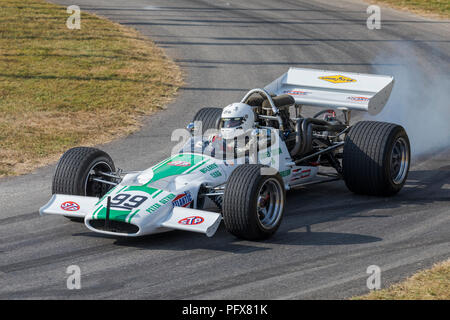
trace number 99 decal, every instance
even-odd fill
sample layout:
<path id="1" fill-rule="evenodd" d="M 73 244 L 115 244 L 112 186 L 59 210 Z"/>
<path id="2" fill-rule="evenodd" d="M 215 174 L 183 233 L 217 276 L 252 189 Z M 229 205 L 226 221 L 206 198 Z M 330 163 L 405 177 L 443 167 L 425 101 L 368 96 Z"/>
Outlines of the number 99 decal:
<path id="1" fill-rule="evenodd" d="M 115 197 L 111 199 L 110 206 L 116 208 L 130 210 L 138 208 L 141 205 L 149 198 L 145 196 L 143 196 L 137 195 L 133 196 L 130 194 L 124 193 L 120 193 L 115 196 Z"/>

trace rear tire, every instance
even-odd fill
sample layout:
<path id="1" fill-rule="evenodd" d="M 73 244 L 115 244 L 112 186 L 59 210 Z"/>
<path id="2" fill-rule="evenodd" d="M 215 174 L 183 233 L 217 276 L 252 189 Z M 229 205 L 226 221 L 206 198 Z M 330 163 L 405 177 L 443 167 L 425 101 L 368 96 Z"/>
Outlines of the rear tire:
<path id="1" fill-rule="evenodd" d="M 62 194 L 101 197 L 111 188 L 111 186 L 93 181 L 92 178 L 97 171 L 112 172 L 116 170 L 113 162 L 110 156 L 103 151 L 95 148 L 85 147 L 75 147 L 65 152 L 59 160 L 54 176 L 52 186 L 52 194 Z"/>
<path id="2" fill-rule="evenodd" d="M 222 113 L 222 109 L 220 108 L 209 107 L 207 108 L 203 108 L 198 111 L 194 117 L 193 121 L 195 122 L 198 121 L 202 123 L 202 135 L 209 129 L 219 129 L 220 122 Z"/>
<path id="3" fill-rule="evenodd" d="M 355 124 L 350 130 L 345 139 L 343 155 L 343 176 L 348 189 L 357 194 L 384 196 L 391 196 L 399 192 L 403 186 L 407 178 L 410 162 L 410 145 L 408 137 L 403 127 L 392 123 L 369 121 L 363 121 Z"/>
<path id="4" fill-rule="evenodd" d="M 225 227 L 232 234 L 239 238 L 250 240 L 258 240 L 267 239 L 275 233 L 281 223 L 284 211 L 285 195 L 284 183 L 279 173 L 272 175 L 261 175 L 260 169 L 264 166 L 256 164 L 244 164 L 236 168 L 232 173 L 228 180 L 224 194 L 222 211 Z"/>

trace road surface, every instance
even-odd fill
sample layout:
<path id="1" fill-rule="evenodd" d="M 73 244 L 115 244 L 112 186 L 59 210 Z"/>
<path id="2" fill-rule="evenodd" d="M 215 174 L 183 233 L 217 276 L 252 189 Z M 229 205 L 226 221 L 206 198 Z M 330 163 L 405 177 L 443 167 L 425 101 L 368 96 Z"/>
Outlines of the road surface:
<path id="1" fill-rule="evenodd" d="M 276 236 L 264 242 L 241 241 L 228 234 L 222 226 L 214 237 L 178 231 L 137 239 L 121 239 L 95 234 L 80 224 L 55 216 L 39 217 L 37 209 L 49 200 L 54 164 L 28 175 L 0 180 L 0 299 L 32 298 L 135 299 L 341 299 L 368 292 L 366 270 L 371 265 L 380 266 L 382 286 L 387 286 L 450 256 L 450 150 L 443 148 L 439 152 L 415 161 L 405 187 L 398 196 L 388 199 L 352 195 L 342 182 L 316 186 L 288 194 L 288 204 L 284 220 Z M 414 54 L 419 62 L 415 67 L 431 79 L 437 73 L 450 71 L 449 22 L 429 20 L 387 9 L 382 11 L 382 30 L 370 30 L 366 27 L 367 5 L 354 1 L 276 1 L 136 0 L 76 0 L 80 7 L 131 27 L 150 37 L 181 65 L 186 74 L 186 83 L 175 100 L 166 110 L 151 116 L 139 133 L 100 147 L 111 154 L 117 165 L 124 169 L 145 169 L 171 152 L 170 134 L 174 128 L 183 128 L 192 118 L 195 111 L 205 106 L 222 106 L 240 99 L 247 89 L 264 86 L 292 66 L 361 72 L 375 72 L 381 68 L 396 69 L 406 66 L 378 60 L 380 54 L 399 55 L 398 47 L 407 46 L 410 50 L 400 51 L 400 60 Z M 66 268 L 77 264 L 81 269 L 81 290 L 68 290 Z M 57 0 L 61 5 L 72 5 L 75 1 Z M 414 81 L 426 83 L 430 80 L 425 77 Z"/>

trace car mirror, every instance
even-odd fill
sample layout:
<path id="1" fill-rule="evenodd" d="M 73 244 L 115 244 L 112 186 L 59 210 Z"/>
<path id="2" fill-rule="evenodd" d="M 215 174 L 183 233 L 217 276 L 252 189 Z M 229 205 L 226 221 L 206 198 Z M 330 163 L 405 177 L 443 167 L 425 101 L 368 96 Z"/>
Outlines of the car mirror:
<path id="1" fill-rule="evenodd" d="M 194 130 L 194 123 L 192 122 L 190 123 L 186 126 L 186 129 L 191 133 L 191 135 Z"/>

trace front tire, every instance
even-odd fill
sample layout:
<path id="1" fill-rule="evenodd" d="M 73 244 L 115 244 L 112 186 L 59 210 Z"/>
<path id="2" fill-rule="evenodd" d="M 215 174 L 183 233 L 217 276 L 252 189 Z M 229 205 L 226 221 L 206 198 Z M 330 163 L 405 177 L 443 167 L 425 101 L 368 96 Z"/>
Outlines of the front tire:
<path id="1" fill-rule="evenodd" d="M 65 152 L 59 160 L 54 176 L 52 186 L 52 194 L 61 194 L 76 195 L 96 197 L 102 197 L 112 187 L 92 180 L 99 171 L 108 172 L 113 172 L 116 170 L 113 162 L 110 156 L 105 152 L 96 148 L 84 147 L 75 147 Z"/>
<path id="2" fill-rule="evenodd" d="M 410 162 L 410 146 L 409 139 L 403 127 L 392 123 L 369 121 L 363 121 L 355 124 L 350 130 L 345 139 L 343 155 L 343 174 L 345 182 L 349 190 L 358 194 L 382 196 L 391 196 L 399 192 L 403 186 L 407 178 Z"/>
<path id="3" fill-rule="evenodd" d="M 275 233 L 280 225 L 284 213 L 285 195 L 284 183 L 279 173 L 272 175 L 261 175 L 261 171 L 262 165 L 254 164 L 245 164 L 239 166 L 234 170 L 229 178 L 225 189 L 222 212 L 225 226 L 229 232 L 239 238 L 250 240 L 258 240 L 267 239 Z"/>

